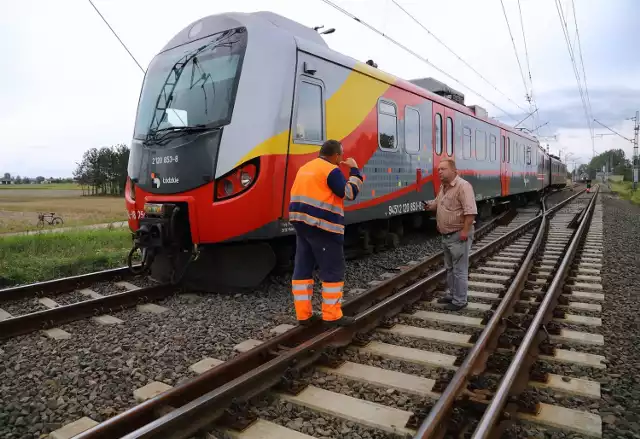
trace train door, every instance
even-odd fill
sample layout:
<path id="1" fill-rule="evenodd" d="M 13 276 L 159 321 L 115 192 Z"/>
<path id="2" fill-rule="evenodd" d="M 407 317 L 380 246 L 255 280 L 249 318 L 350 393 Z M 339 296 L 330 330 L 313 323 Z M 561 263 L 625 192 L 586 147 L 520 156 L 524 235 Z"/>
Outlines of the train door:
<path id="1" fill-rule="evenodd" d="M 440 189 L 440 181 L 437 170 L 439 164 L 441 159 L 446 156 L 445 147 L 445 141 L 446 137 L 445 128 L 446 123 L 445 120 L 445 109 L 443 105 L 433 102 L 433 109 L 433 169 L 434 195 L 437 195 Z"/>
<path id="2" fill-rule="evenodd" d="M 287 139 L 289 143 L 286 159 L 286 166 L 282 207 L 282 217 L 284 221 L 288 216 L 288 205 L 290 198 L 290 191 L 298 171 L 302 165 L 317 157 L 319 149 L 327 138 L 326 109 L 327 90 L 326 79 L 330 77 L 327 65 L 325 61 L 311 55 L 299 52 L 298 57 L 296 77 L 294 82 L 293 101 L 291 112 L 291 121 L 290 134 Z"/>
<path id="3" fill-rule="evenodd" d="M 510 140 L 506 131 L 501 129 L 500 136 L 500 171 L 501 193 L 502 196 L 509 196 L 511 171 L 510 164 Z"/>

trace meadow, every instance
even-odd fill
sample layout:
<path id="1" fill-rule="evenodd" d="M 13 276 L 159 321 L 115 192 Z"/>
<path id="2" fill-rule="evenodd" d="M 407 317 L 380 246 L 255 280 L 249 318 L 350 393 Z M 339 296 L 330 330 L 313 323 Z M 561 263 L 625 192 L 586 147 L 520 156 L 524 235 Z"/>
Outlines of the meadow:
<path id="1" fill-rule="evenodd" d="M 0 234 L 37 230 L 38 212 L 53 213 L 62 218 L 64 223 L 61 227 L 67 227 L 123 221 L 128 220 L 123 197 L 95 196 L 82 196 L 82 191 L 78 185 L 66 184 L 16 185 L 0 185 Z M 55 227 L 45 222 L 44 230 Z"/>

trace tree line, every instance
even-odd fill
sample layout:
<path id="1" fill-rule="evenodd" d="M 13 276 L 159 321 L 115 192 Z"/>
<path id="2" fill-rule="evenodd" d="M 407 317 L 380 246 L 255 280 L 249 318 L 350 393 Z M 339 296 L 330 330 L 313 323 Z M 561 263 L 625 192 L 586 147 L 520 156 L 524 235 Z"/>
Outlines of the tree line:
<path id="1" fill-rule="evenodd" d="M 111 147 L 93 148 L 86 151 L 73 174 L 75 180 L 81 187 L 84 195 L 108 195 L 112 196 L 123 195 L 127 176 L 127 169 L 130 149 L 124 144 L 119 144 Z"/>
<path id="2" fill-rule="evenodd" d="M 596 179 L 596 172 L 602 172 L 604 166 L 608 173 L 618 175 L 623 175 L 625 181 L 632 181 L 632 164 L 630 160 L 626 158 L 624 150 L 620 149 L 613 149 L 604 152 L 593 157 L 588 164 L 583 164 L 578 167 L 577 172 L 578 177 L 584 173 L 588 174 L 591 179 Z"/>

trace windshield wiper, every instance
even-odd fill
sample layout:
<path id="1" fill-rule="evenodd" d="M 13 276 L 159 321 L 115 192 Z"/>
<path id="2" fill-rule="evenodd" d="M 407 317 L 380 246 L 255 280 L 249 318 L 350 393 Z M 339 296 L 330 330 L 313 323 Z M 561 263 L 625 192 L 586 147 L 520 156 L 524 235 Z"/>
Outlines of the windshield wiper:
<path id="1" fill-rule="evenodd" d="M 151 131 L 147 135 L 145 143 L 149 143 L 150 141 L 154 141 L 158 142 L 164 139 L 168 134 L 173 133 L 192 133 L 205 131 L 211 129 L 211 128 L 203 124 L 199 124 L 192 126 L 173 126 Z M 163 134 L 161 135 L 158 137 L 159 134 Z"/>

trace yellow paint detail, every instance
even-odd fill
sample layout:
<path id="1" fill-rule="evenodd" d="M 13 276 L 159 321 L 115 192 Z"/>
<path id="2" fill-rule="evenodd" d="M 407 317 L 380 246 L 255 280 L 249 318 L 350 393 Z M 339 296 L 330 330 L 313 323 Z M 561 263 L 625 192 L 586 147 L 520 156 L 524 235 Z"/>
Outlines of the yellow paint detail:
<path id="1" fill-rule="evenodd" d="M 341 140 L 354 131 L 377 104 L 377 100 L 388 90 L 389 84 L 395 81 L 394 77 L 362 63 L 358 63 L 343 83 L 326 102 L 325 106 L 326 110 L 327 138 Z M 269 155 L 286 154 L 291 135 L 290 130 L 286 130 L 266 140 L 255 147 L 241 158 L 234 167 L 238 166 L 247 161 L 258 156 Z M 305 154 L 317 152 L 320 147 L 316 145 L 296 144 L 291 142 L 290 154 Z M 364 75 L 360 72 L 369 74 L 370 76 Z"/>
<path id="2" fill-rule="evenodd" d="M 350 73 L 342 85 L 326 102 L 327 138 L 332 139 L 342 140 L 357 128 L 371 111 L 376 108 L 377 100 L 390 88 L 388 84 L 354 71 Z"/>

